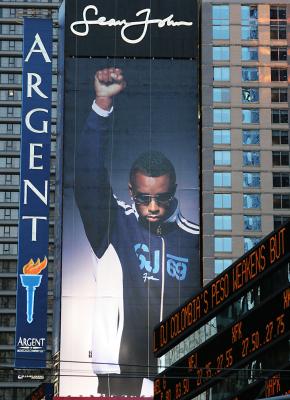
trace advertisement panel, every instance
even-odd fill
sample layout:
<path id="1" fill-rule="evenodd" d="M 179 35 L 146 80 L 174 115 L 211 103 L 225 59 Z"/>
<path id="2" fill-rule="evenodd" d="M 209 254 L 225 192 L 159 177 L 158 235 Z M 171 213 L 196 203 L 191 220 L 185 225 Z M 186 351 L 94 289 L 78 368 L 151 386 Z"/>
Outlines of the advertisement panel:
<path id="1" fill-rule="evenodd" d="M 15 363 L 16 368 L 42 368 L 46 366 L 47 316 L 47 287 L 48 279 L 47 266 L 48 262 L 49 210 L 50 146 L 51 96 L 52 74 L 52 20 L 29 18 L 24 18 L 23 63 L 23 88 L 21 136 L 21 171 L 18 257 L 17 296 L 16 346 Z"/>
<path id="2" fill-rule="evenodd" d="M 60 366 L 59 395 L 116 395 L 153 396 L 153 377 L 157 372 L 157 362 L 153 355 L 153 327 L 200 288 L 199 241 L 199 163 L 197 61 L 191 58 L 170 58 L 134 57 L 134 44 L 125 43 L 132 57 L 99 57 L 92 37 L 82 45 L 82 36 L 77 36 L 75 54 L 71 54 L 72 44 L 64 45 L 63 179 L 63 203 Z M 155 46 L 156 56 L 158 48 L 167 47 L 163 37 Z M 162 5 L 167 2 L 159 2 L 159 15 L 167 14 L 168 5 L 163 13 Z M 65 18 L 72 27 L 70 10 L 66 10 Z M 167 43 L 176 31 L 168 28 Z M 144 1 L 134 5 L 135 15 Z M 101 13 L 101 2 L 85 3 L 98 6 Z M 196 46 L 196 37 L 191 37 L 192 48 Z M 119 18 L 125 18 L 126 8 L 122 7 L 123 13 Z M 117 8 L 128 3 L 120 1 Z M 170 3 L 180 10 L 177 2 Z M 102 39 L 96 34 L 95 43 Z"/>

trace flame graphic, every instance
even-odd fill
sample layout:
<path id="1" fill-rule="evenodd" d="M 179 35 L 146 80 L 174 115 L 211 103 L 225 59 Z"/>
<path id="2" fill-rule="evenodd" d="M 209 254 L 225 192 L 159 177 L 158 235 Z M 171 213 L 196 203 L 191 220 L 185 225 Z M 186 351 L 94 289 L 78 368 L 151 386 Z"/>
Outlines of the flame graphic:
<path id="1" fill-rule="evenodd" d="M 28 275 L 36 275 L 40 274 L 41 271 L 46 268 L 48 261 L 46 255 L 43 260 L 44 261 L 40 261 L 39 257 L 35 263 L 34 263 L 33 259 L 30 259 L 28 263 L 23 267 L 23 274 Z"/>

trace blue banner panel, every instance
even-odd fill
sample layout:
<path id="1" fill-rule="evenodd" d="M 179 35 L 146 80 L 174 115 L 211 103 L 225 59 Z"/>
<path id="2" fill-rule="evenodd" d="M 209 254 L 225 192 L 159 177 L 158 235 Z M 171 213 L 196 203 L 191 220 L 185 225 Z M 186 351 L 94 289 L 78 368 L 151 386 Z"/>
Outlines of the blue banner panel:
<path id="1" fill-rule="evenodd" d="M 44 368 L 46 364 L 47 322 L 48 261 L 49 217 L 49 189 L 50 167 L 52 66 L 52 21 L 47 19 L 25 18 L 24 23 L 23 58 L 22 107 L 21 158 L 21 172 L 20 195 L 18 258 L 17 303 L 16 342 L 15 367 L 20 368 Z"/>

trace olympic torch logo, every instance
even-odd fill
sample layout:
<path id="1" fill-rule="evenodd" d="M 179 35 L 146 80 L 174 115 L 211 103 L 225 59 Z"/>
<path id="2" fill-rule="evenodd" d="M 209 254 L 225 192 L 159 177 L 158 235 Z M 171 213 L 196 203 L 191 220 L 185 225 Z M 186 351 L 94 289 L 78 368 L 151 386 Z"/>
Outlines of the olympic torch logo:
<path id="1" fill-rule="evenodd" d="M 48 260 L 46 256 L 41 262 L 39 257 L 35 263 L 32 258 L 23 268 L 23 274 L 20 274 L 21 283 L 24 288 L 26 288 L 27 301 L 26 308 L 27 322 L 32 324 L 33 320 L 34 308 L 34 304 L 35 292 L 36 288 L 40 286 L 42 278 L 42 275 L 39 273 L 46 268 Z"/>

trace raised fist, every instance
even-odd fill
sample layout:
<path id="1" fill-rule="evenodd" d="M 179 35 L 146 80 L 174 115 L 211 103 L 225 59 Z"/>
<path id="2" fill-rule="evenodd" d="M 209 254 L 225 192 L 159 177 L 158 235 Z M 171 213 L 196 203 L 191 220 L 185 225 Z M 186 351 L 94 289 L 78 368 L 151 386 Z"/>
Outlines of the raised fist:
<path id="1" fill-rule="evenodd" d="M 96 103 L 101 107 L 106 109 L 111 106 L 112 102 L 112 98 L 119 93 L 126 87 L 126 83 L 123 76 L 122 70 L 118 68 L 106 68 L 96 72 L 94 85 L 96 96 Z"/>

